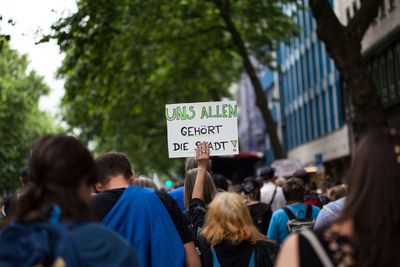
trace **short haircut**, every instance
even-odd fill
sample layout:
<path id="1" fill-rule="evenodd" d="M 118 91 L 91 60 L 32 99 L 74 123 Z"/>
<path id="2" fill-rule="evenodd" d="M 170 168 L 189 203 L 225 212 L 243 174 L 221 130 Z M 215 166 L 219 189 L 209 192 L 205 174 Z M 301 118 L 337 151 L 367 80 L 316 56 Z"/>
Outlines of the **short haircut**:
<path id="1" fill-rule="evenodd" d="M 298 178 L 302 180 L 305 185 L 308 185 L 310 182 L 311 178 L 311 174 L 306 171 L 307 170 L 301 169 L 296 171 L 295 171 L 292 176 L 294 178 Z"/>
<path id="2" fill-rule="evenodd" d="M 302 180 L 298 178 L 289 178 L 282 186 L 283 193 L 287 202 L 303 202 L 304 198 L 305 190 L 304 184 Z"/>
<path id="3" fill-rule="evenodd" d="M 220 174 L 213 174 L 212 177 L 215 185 L 217 189 L 222 189 L 224 191 L 228 191 L 228 184 L 226 179 L 227 179 L 224 175 Z"/>
<path id="4" fill-rule="evenodd" d="M 259 171 L 259 176 L 262 177 L 263 180 L 269 180 L 273 178 L 274 178 L 275 172 L 276 171 L 272 168 L 268 167 L 262 167 Z"/>
<path id="5" fill-rule="evenodd" d="M 125 154 L 117 152 L 108 152 L 98 157 L 95 161 L 97 178 L 97 182 L 99 182 L 103 185 L 106 185 L 112 177 L 119 175 L 123 175 L 123 177 L 128 181 L 132 173 L 131 165 L 129 161 Z"/>

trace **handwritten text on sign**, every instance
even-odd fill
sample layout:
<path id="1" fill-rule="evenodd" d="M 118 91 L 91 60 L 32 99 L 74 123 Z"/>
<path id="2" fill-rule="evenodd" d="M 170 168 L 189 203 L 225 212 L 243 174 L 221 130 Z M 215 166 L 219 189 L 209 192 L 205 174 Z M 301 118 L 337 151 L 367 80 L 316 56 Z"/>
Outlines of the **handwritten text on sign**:
<path id="1" fill-rule="evenodd" d="M 173 104 L 166 105 L 165 112 L 167 122 L 169 158 L 188 157 L 195 156 L 195 150 L 198 144 L 203 141 L 208 141 L 210 148 L 210 155 L 230 155 L 239 153 L 237 121 L 237 105 L 235 101 L 224 101 L 220 102 L 209 102 L 195 103 Z"/>

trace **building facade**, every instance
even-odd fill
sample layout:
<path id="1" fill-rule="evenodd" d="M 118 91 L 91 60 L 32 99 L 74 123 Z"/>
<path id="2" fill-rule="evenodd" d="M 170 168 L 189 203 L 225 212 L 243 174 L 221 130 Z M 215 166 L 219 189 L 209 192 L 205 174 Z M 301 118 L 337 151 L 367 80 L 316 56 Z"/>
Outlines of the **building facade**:
<path id="1" fill-rule="evenodd" d="M 299 159 L 303 165 L 315 165 L 315 158 L 322 155 L 325 164 L 332 165 L 328 170 L 332 171 L 331 175 L 336 176 L 341 175 L 346 167 L 350 152 L 349 131 L 347 125 L 343 123 L 341 89 L 340 85 L 339 74 L 333 61 L 326 50 L 324 43 L 317 38 L 316 29 L 316 23 L 308 6 L 308 1 L 304 0 L 305 9 L 299 13 L 295 19 L 301 29 L 298 37 L 292 39 L 290 43 L 280 43 L 278 53 L 278 60 L 281 70 L 279 80 L 282 109 L 282 121 L 283 143 L 289 158 Z M 330 164 L 334 161 L 340 161 L 335 164 Z"/>
<path id="2" fill-rule="evenodd" d="M 298 159 L 305 166 L 316 165 L 316 158 L 322 158 L 326 174 L 337 180 L 342 180 L 349 166 L 351 154 L 354 146 L 351 123 L 353 116 L 351 102 L 336 66 L 326 50 L 324 43 L 317 38 L 315 21 L 308 6 L 308 0 L 304 0 L 304 11 L 300 11 L 295 19 L 300 27 L 300 35 L 287 43 L 280 43 L 276 56 L 281 72 L 272 74 L 265 69 L 258 74 L 270 104 L 270 109 L 277 122 L 282 144 L 288 158 Z M 387 112 L 390 126 L 400 128 L 400 0 L 384 0 L 377 17 L 366 33 L 362 41 L 362 51 L 367 65 L 373 76 L 379 90 L 382 102 Z M 251 130 L 252 140 L 260 146 L 247 146 L 250 150 L 259 149 L 264 142 L 264 150 L 267 157 L 267 165 L 273 161 L 273 155 L 262 119 L 261 115 L 255 105 L 254 92 L 247 108 L 257 109 L 258 114 L 248 118 L 247 133 L 249 124 L 256 126 L 257 130 Z M 331 4 L 337 16 L 342 24 L 346 25 L 360 7 L 362 0 L 332 0 Z M 247 89 L 239 96 L 245 98 L 245 94 L 253 87 L 247 80 Z M 286 12 L 292 12 L 289 7 Z"/>

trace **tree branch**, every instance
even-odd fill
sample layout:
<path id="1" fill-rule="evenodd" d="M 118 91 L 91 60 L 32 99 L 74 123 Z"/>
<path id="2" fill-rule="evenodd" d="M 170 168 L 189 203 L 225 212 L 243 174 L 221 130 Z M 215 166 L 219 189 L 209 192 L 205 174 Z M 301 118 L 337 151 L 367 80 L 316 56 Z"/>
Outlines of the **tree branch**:
<path id="1" fill-rule="evenodd" d="M 378 13 L 379 8 L 382 4 L 383 0 L 365 0 L 358 11 L 354 16 L 349 22 L 347 26 L 348 31 L 355 33 L 355 34 L 360 41 L 361 41 L 365 33 L 370 25 L 377 15 Z"/>
<path id="2" fill-rule="evenodd" d="M 317 22 L 317 29 L 319 38 L 326 43 L 325 40 L 336 39 L 341 41 L 339 36 L 343 34 L 344 26 L 340 22 L 334 12 L 328 0 L 311 0 L 309 1 L 313 16 Z M 322 28 L 329 29 L 329 31 L 321 31 Z"/>
<path id="3" fill-rule="evenodd" d="M 256 104 L 260 110 L 267 128 L 268 135 L 269 135 L 274 154 L 276 159 L 283 158 L 285 157 L 285 155 L 280 144 L 277 132 L 276 124 L 273 119 L 269 109 L 267 100 L 266 99 L 260 82 L 257 76 L 255 69 L 250 60 L 249 54 L 246 47 L 242 36 L 236 27 L 234 23 L 231 18 L 230 9 L 228 3 L 222 3 L 221 0 L 213 0 L 217 7 L 219 11 L 221 17 L 224 21 L 229 32 L 230 32 L 233 42 L 237 48 L 238 52 L 242 59 L 244 67 L 248 75 L 253 86 L 254 91 L 256 95 Z"/>

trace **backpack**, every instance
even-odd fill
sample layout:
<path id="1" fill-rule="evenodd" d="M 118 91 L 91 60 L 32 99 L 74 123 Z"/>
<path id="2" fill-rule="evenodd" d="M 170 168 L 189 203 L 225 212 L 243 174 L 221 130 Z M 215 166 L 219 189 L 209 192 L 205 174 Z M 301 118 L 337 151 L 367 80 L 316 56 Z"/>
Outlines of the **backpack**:
<path id="1" fill-rule="evenodd" d="M 59 206 L 53 206 L 53 211 L 51 217 L 48 222 L 17 223 L 13 222 L 9 226 L 0 232 L 0 266 L 66 266 L 70 267 L 79 266 L 78 256 L 73 239 L 68 232 L 74 225 L 71 223 L 65 223 L 59 224 L 58 220 L 60 211 Z"/>
<path id="2" fill-rule="evenodd" d="M 289 218 L 289 222 L 288 220 L 287 225 L 289 233 L 296 232 L 300 231 L 304 229 L 311 229 L 313 228 L 316 220 L 311 218 L 312 214 L 312 206 L 310 205 L 306 205 L 306 208 L 305 217 L 301 219 L 298 219 L 288 207 L 283 208 L 285 212 L 288 216 Z"/>

